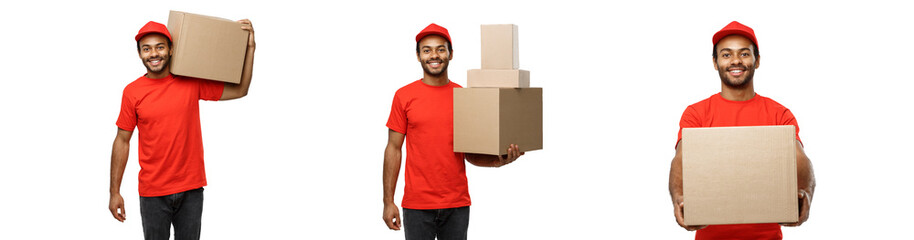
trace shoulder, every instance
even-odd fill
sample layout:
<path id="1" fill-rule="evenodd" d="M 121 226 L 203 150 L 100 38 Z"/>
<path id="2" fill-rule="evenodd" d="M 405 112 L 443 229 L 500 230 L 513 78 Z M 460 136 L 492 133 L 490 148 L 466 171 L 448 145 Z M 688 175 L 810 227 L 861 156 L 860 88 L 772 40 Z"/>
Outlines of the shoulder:
<path id="1" fill-rule="evenodd" d="M 173 75 L 173 77 L 175 80 L 175 81 L 194 82 L 198 82 L 207 81 L 209 80 L 204 79 L 186 76 L 177 75 Z"/>
<path id="2" fill-rule="evenodd" d="M 463 88 L 462 86 L 452 81 L 451 82 L 450 80 L 448 85 L 453 88 Z"/>
<path id="3" fill-rule="evenodd" d="M 421 80 L 416 80 L 402 87 L 401 87 L 396 91 L 395 96 L 411 95 L 421 87 Z"/>
<path id="4" fill-rule="evenodd" d="M 711 95 L 711 96 L 700 101 L 694 103 L 688 106 L 687 109 L 692 109 L 696 110 L 701 109 L 708 109 L 712 103 L 713 102 L 718 98 L 721 98 L 719 93 L 718 93 Z"/>
<path id="5" fill-rule="evenodd" d="M 132 81 L 125 86 L 123 90 L 123 94 L 126 95 L 130 95 L 135 94 L 139 91 L 146 85 L 148 80 L 145 76 L 142 76 Z"/>
<path id="6" fill-rule="evenodd" d="M 766 106 L 766 107 L 770 109 L 783 110 L 788 110 L 785 106 L 774 100 L 770 98 L 757 94 L 757 96 L 755 96 L 759 98 L 759 101 L 763 102 Z"/>

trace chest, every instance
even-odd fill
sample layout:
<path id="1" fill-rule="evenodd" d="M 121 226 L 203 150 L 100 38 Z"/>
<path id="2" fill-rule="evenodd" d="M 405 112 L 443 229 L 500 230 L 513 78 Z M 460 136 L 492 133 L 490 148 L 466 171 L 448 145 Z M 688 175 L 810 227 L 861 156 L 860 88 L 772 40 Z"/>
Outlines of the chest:
<path id="1" fill-rule="evenodd" d="M 736 105 L 720 104 L 718 105 L 712 105 L 705 114 L 702 120 L 704 127 L 748 126 L 771 125 L 776 125 L 781 124 L 781 118 L 784 112 L 780 112 L 776 109 L 773 109 L 763 104 L 754 104 Z"/>
<path id="2" fill-rule="evenodd" d="M 168 84 L 164 84 L 148 88 L 147 90 L 137 102 L 136 109 L 138 124 L 150 123 L 162 120 L 177 119 L 183 119 L 197 115 L 199 108 L 199 91 L 193 84 L 177 81 Z"/>
<path id="3" fill-rule="evenodd" d="M 408 99 L 404 108 L 407 119 L 407 128 L 424 128 L 428 127 L 435 128 L 452 128 L 453 124 L 453 102 L 452 91 L 439 91 L 438 94 L 429 94 L 415 97 Z"/>

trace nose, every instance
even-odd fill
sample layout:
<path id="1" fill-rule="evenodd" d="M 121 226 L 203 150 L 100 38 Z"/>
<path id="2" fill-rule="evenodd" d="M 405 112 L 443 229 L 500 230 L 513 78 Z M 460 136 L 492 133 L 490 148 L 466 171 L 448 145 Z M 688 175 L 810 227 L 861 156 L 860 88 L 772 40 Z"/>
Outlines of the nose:
<path id="1" fill-rule="evenodd" d="M 740 57 L 731 58 L 734 60 L 731 60 L 731 65 L 742 65 L 742 59 Z"/>

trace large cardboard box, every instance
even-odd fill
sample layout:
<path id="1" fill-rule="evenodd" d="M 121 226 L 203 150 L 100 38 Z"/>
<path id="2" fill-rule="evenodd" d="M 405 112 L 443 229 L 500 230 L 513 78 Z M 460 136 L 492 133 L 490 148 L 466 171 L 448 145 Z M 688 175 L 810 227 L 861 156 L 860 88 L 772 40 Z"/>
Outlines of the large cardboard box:
<path id="1" fill-rule="evenodd" d="M 685 224 L 692 225 L 763 223 L 782 223 L 798 221 L 798 208 L 795 129 L 791 126 L 728 127 L 710 128 L 686 128 L 682 130 L 682 147 L 684 214 Z"/>
<path id="2" fill-rule="evenodd" d="M 231 20 L 170 10 L 169 18 L 167 26 L 172 37 L 174 50 L 171 60 L 170 70 L 173 74 L 240 84 L 249 32 L 241 29 L 241 24 Z"/>
<path id="3" fill-rule="evenodd" d="M 467 71 L 467 87 L 471 88 L 482 87 L 507 88 L 529 88 L 530 82 L 530 72 L 526 70 L 513 70 L 491 69 L 472 69 Z"/>
<path id="4" fill-rule="evenodd" d="M 519 69 L 518 38 L 518 30 L 517 25 L 511 24 L 496 24 L 492 25 L 481 25 L 481 69 Z"/>
<path id="5" fill-rule="evenodd" d="M 509 144 L 517 144 L 520 151 L 529 151 L 542 149 L 543 145 L 542 119 L 542 88 L 455 88 L 453 93 L 454 107 L 454 151 L 458 152 L 497 155 L 506 155 Z"/>

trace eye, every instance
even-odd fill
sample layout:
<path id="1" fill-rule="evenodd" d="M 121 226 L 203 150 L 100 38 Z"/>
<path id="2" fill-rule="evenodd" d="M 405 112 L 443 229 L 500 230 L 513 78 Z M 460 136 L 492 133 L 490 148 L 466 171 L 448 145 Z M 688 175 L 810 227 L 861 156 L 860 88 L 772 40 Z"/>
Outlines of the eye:
<path id="1" fill-rule="evenodd" d="M 725 53 L 720 56 L 724 57 L 728 57 L 732 56 L 728 53 Z"/>
<path id="2" fill-rule="evenodd" d="M 423 53 L 428 53 L 431 51 L 429 49 L 425 49 L 424 48 Z"/>
<path id="3" fill-rule="evenodd" d="M 746 57 L 750 56 L 749 55 L 749 53 L 742 53 L 741 56 Z"/>
<path id="4" fill-rule="evenodd" d="M 158 48 L 157 46 L 157 50 L 162 50 L 165 48 L 163 46 L 159 46 Z"/>

